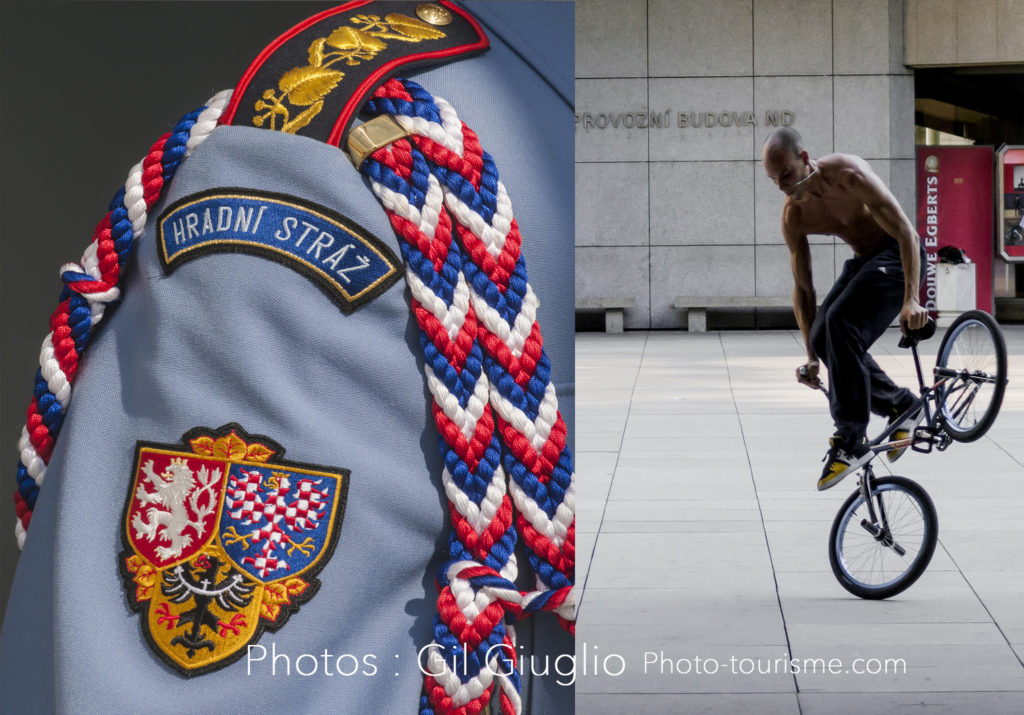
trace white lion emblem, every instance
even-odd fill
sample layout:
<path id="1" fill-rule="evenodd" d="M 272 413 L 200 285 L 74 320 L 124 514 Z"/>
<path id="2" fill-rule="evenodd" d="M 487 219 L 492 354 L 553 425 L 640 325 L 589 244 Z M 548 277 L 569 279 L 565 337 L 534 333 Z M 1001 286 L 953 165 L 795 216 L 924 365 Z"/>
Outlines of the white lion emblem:
<path id="1" fill-rule="evenodd" d="M 221 479 L 221 470 L 215 468 L 211 474 L 203 465 L 195 476 L 184 458 L 173 458 L 168 466 L 160 476 L 153 471 L 154 461 L 150 460 L 143 466 L 142 472 L 153 489 L 147 489 L 144 482 L 140 482 L 135 495 L 142 505 L 155 504 L 146 510 L 146 521 L 142 517 L 141 507 L 133 516 L 132 523 L 138 540 L 144 538 L 153 543 L 154 539 L 169 542 L 169 546 L 156 546 L 156 553 L 162 560 L 177 558 L 193 541 L 192 536 L 184 534 L 185 529 L 191 527 L 198 538 L 202 538 L 205 532 L 204 519 L 216 510 L 217 500 L 212 494 L 213 488 Z M 211 494 L 205 506 L 200 507 L 199 500 L 204 493 Z M 196 515 L 195 520 L 189 517 L 185 501 Z M 195 490 L 197 479 L 200 487 Z"/>

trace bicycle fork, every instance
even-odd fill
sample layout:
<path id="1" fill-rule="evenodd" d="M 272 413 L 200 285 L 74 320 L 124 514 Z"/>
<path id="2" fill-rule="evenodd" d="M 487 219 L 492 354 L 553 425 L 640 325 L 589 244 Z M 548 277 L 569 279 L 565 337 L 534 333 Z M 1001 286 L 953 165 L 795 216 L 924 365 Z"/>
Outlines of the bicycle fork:
<path id="1" fill-rule="evenodd" d="M 906 554 L 906 550 L 899 544 L 895 542 L 889 527 L 881 492 L 877 492 L 877 504 L 873 498 L 875 483 L 873 469 L 870 464 L 864 466 L 862 475 L 859 484 L 859 488 L 867 506 L 870 519 L 861 519 L 861 526 L 872 535 L 874 539 L 889 548 L 902 557 Z"/>

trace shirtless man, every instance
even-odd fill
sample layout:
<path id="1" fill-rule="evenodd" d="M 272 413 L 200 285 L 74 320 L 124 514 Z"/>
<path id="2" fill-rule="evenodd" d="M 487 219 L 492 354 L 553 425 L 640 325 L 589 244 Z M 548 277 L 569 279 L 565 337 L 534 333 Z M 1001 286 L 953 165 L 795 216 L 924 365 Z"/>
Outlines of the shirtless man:
<path id="1" fill-rule="evenodd" d="M 807 348 L 807 362 L 796 370 L 798 382 L 816 388 L 821 361 L 828 367 L 830 382 L 830 408 L 836 427 L 817 489 L 827 489 L 864 464 L 870 456 L 865 444 L 870 411 L 901 422 L 894 439 L 906 438 L 919 422 L 920 414 L 905 414 L 914 399 L 911 392 L 894 384 L 867 352 L 898 314 L 902 330 L 922 328 L 929 316 L 918 301 L 924 256 L 922 243 L 896 199 L 863 159 L 852 155 L 834 153 L 813 161 L 801 145 L 798 132 L 785 127 L 768 136 L 761 156 L 766 173 L 786 195 L 782 216 L 782 232 L 790 253 L 795 285 L 793 297 L 795 314 Z M 853 248 L 855 256 L 845 263 L 842 272 L 818 309 L 812 279 L 808 234 L 829 234 L 838 236 Z M 889 460 L 898 458 L 904 450 L 889 451 Z"/>

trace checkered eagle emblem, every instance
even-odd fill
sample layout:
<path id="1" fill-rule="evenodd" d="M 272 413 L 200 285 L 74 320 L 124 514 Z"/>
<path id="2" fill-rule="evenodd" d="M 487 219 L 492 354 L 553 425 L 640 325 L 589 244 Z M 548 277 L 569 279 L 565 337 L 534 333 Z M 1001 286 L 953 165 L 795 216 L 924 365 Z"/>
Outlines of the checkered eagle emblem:
<path id="1" fill-rule="evenodd" d="M 131 489 L 125 506 L 120 565 L 130 606 L 143 615 L 142 631 L 158 656 L 187 677 L 223 667 L 243 656 L 245 646 L 256 641 L 265 629 L 276 630 L 320 588 L 315 577 L 329 559 L 338 539 L 348 485 L 348 470 L 282 461 L 284 448 L 269 438 L 250 435 L 235 423 L 214 430 L 196 428 L 182 438 L 189 451 L 178 445 L 137 443 Z"/>

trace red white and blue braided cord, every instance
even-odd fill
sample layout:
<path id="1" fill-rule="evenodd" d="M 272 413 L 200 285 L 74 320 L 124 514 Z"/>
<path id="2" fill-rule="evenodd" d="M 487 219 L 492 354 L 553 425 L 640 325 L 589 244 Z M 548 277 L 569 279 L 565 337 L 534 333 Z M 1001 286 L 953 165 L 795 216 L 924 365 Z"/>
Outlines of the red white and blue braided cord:
<path id="1" fill-rule="evenodd" d="M 378 150 L 361 165 L 400 238 L 425 367 L 445 467 L 443 477 L 452 523 L 448 561 L 440 568 L 438 607 L 420 714 L 476 714 L 489 702 L 497 676 L 503 713 L 522 713 L 514 640 L 504 621 L 506 612 L 519 618 L 539 610 L 553 611 L 571 633 L 574 625 L 574 481 L 572 461 L 536 314 L 539 303 L 528 282 L 518 226 L 492 158 L 482 150 L 476 134 L 460 120 L 449 104 L 410 81 L 392 79 L 377 91 L 368 106 L 371 113 L 392 115 L 411 136 Z M 522 537 L 536 581 L 535 591 L 520 592 L 514 582 L 517 575 L 515 544 Z"/>
<path id="2" fill-rule="evenodd" d="M 120 292 L 118 285 L 137 238 L 144 229 L 148 214 L 181 163 L 213 130 L 231 95 L 227 90 L 216 95 L 204 106 L 184 116 L 173 129 L 158 140 L 143 159 L 131 169 L 125 184 L 113 197 L 108 212 L 100 222 L 80 262 L 64 264 L 60 271 L 64 286 L 56 309 L 49 318 L 51 331 L 43 340 L 32 400 L 27 413 L 27 422 L 19 440 L 20 457 L 17 468 L 17 489 L 14 496 L 17 518 L 15 530 L 19 548 L 23 547 L 30 521 L 54 446 L 70 401 L 80 358 L 88 345 L 94 328 L 103 318 L 106 306 L 119 300 Z"/>

